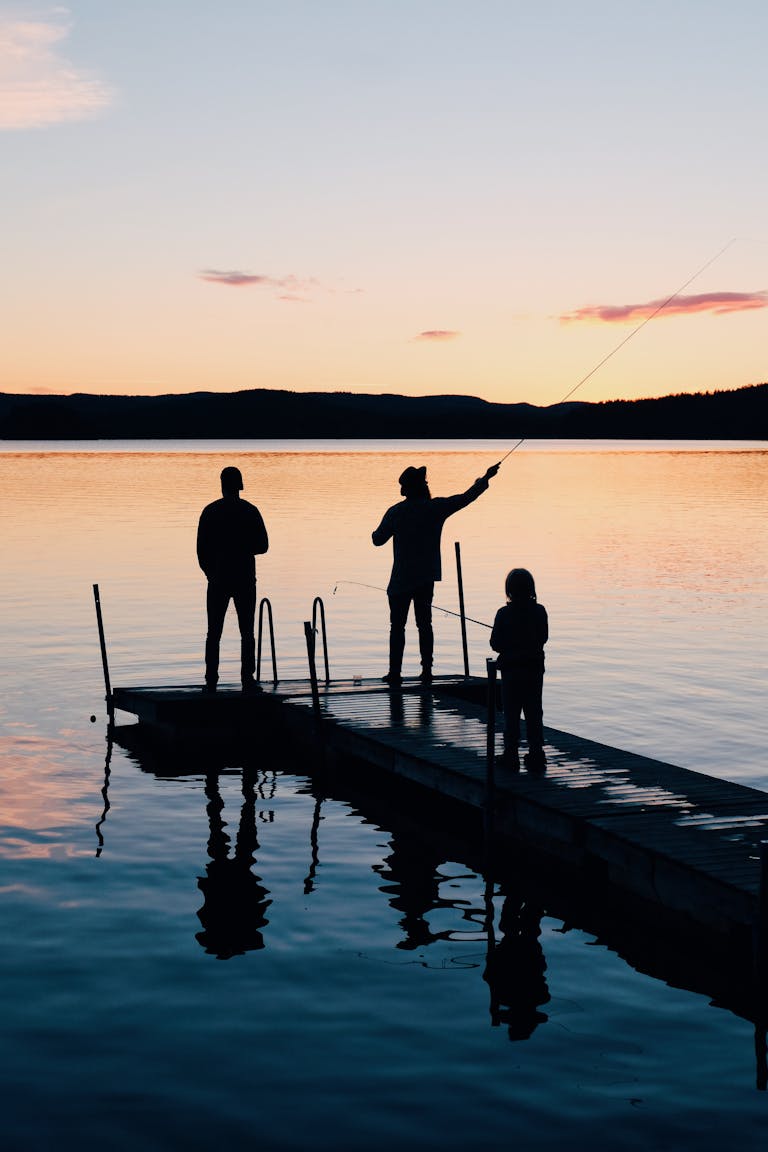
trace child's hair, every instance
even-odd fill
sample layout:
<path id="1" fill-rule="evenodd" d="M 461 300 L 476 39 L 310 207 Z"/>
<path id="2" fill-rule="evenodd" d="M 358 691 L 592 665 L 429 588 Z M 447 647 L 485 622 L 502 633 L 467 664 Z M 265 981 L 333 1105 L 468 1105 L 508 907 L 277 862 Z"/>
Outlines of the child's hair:
<path id="1" fill-rule="evenodd" d="M 536 592 L 534 578 L 528 570 L 523 568 L 515 568 L 508 573 L 505 582 L 505 590 L 508 601 L 513 602 L 536 601 Z"/>

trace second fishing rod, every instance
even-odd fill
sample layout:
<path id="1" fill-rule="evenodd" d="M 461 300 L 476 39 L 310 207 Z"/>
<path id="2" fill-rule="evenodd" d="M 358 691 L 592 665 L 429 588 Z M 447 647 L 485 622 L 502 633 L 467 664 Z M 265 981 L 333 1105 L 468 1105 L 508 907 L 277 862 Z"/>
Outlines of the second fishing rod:
<path id="1" fill-rule="evenodd" d="M 460 619 L 464 672 L 465 677 L 469 677 L 469 660 L 466 624 L 472 623 L 487 629 L 491 631 L 492 625 L 466 615 L 465 608 L 460 542 L 454 544 L 456 561 L 459 603 L 459 612 L 432 604 L 432 610 Z M 353 580 L 337 580 L 332 591 L 335 596 L 338 587 L 345 584 L 383 592 L 387 592 L 385 588 L 367 583 Z"/>

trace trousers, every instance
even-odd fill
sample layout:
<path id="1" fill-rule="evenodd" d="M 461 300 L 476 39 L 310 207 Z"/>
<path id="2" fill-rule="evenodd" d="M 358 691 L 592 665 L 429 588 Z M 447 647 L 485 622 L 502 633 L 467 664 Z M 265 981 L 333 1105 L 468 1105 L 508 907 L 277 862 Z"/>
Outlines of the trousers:
<path id="1" fill-rule="evenodd" d="M 213 580 L 209 580 L 206 599 L 207 617 L 207 632 L 205 646 L 205 680 L 208 685 L 215 685 L 218 681 L 220 645 L 225 617 L 230 601 L 234 600 L 241 640 L 241 679 L 244 684 L 253 679 L 255 672 L 255 649 L 254 628 L 256 601 L 256 583 L 252 580 L 236 584 Z"/>
<path id="2" fill-rule="evenodd" d="M 415 620 L 417 626 L 422 670 L 431 671 L 433 661 L 434 641 L 432 622 L 432 604 L 434 593 L 434 582 L 428 582 L 407 592 L 388 594 L 390 617 L 389 674 L 400 675 L 405 644 L 405 627 L 411 603 L 413 603 Z"/>
<path id="3" fill-rule="evenodd" d="M 522 668 L 520 669 L 502 669 L 501 682 L 505 747 L 510 750 L 517 747 L 520 741 L 520 717 L 522 712 L 525 718 L 528 749 L 542 749 L 543 743 L 543 710 L 542 706 L 543 670 L 534 668 Z"/>

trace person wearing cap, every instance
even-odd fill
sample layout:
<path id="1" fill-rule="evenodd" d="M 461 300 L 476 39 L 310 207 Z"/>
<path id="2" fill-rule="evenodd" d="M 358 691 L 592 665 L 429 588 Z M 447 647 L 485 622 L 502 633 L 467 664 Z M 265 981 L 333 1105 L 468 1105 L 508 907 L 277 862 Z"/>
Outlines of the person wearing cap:
<path id="1" fill-rule="evenodd" d="M 241 681 L 244 692 L 259 691 L 255 679 L 255 651 L 254 628 L 256 600 L 256 581 L 255 556 L 268 551 L 268 537 L 262 516 L 255 506 L 239 496 L 244 484 L 240 470 L 230 466 L 223 469 L 220 475 L 222 498 L 206 506 L 200 516 L 197 533 L 197 555 L 199 564 L 208 580 L 206 603 L 208 628 L 205 645 L 205 690 L 215 692 L 218 681 L 220 643 L 225 617 L 230 601 L 234 601 L 241 639 Z"/>
<path id="2" fill-rule="evenodd" d="M 498 473 L 499 464 L 490 467 L 465 493 L 447 497 L 432 497 L 426 479 L 426 467 L 408 467 L 399 477 L 400 491 L 404 499 L 387 510 L 380 524 L 372 534 L 373 545 L 381 546 L 393 539 L 393 566 L 387 589 L 390 611 L 389 668 L 383 679 L 392 686 L 400 686 L 405 639 L 405 627 L 411 603 L 413 603 L 419 641 L 422 683 L 432 683 L 433 647 L 432 606 L 435 582 L 441 579 L 441 535 L 443 526 L 448 517 L 470 504 L 489 488 L 489 480 Z"/>

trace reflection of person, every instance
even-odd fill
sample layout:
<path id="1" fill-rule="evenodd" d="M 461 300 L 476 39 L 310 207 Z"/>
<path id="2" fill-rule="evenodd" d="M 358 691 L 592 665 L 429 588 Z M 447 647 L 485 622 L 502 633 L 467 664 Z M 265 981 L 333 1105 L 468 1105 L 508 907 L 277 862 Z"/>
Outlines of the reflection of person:
<path id="1" fill-rule="evenodd" d="M 197 882 L 205 900 L 198 913 L 203 930 L 196 934 L 196 938 L 206 951 L 220 959 L 226 959 L 265 947 L 262 929 L 268 922 L 265 913 L 271 902 L 266 889 L 252 870 L 254 855 L 258 848 L 253 780 L 243 776 L 243 791 L 244 797 L 233 855 L 228 854 L 230 841 L 222 815 L 224 807 L 215 772 L 206 777 L 207 808 L 210 831 L 208 845 L 209 862 L 206 868 L 206 876 Z"/>
<path id="2" fill-rule="evenodd" d="M 504 933 L 503 939 L 489 950 L 484 976 L 491 992 L 491 1016 L 494 1027 L 506 1022 L 510 1040 L 520 1040 L 529 1038 L 539 1023 L 547 1022 L 548 1016 L 538 1009 L 551 1000 L 546 978 L 546 960 L 539 940 L 542 909 L 532 907 L 516 894 L 510 894 L 505 898 L 498 927 Z"/>
<path id="3" fill-rule="evenodd" d="M 502 702 L 504 714 L 504 763 L 514 770 L 519 768 L 520 711 L 525 715 L 528 747 L 525 763 L 530 770 L 544 769 L 542 692 L 544 669 L 544 646 L 548 638 L 548 616 L 543 606 L 537 603 L 534 578 L 527 569 L 517 568 L 508 573 L 505 584 L 507 603 L 496 614 L 490 640 L 491 648 L 500 654 L 497 662 L 502 676 Z"/>
<path id="4" fill-rule="evenodd" d="M 445 857 L 424 841 L 408 835 L 393 833 L 390 840 L 391 854 L 373 869 L 387 882 L 379 889 L 386 894 L 392 908 L 402 914 L 399 925 L 405 934 L 395 947 L 405 950 L 416 950 L 439 940 L 451 940 L 452 932 L 449 928 L 433 932 L 428 919 L 429 913 L 454 906 L 441 897 L 439 868 Z"/>
<path id="5" fill-rule="evenodd" d="M 261 514 L 254 505 L 239 497 L 244 484 L 239 469 L 227 466 L 221 473 L 222 498 L 206 506 L 200 516 L 197 535 L 197 554 L 199 563 L 208 580 L 207 597 L 208 628 L 205 649 L 205 689 L 215 692 L 218 679 L 220 642 L 226 613 L 230 600 L 234 600 L 241 638 L 241 683 L 244 691 L 256 691 L 254 628 L 256 593 L 255 555 L 266 553 L 268 549 L 268 536 Z"/>
<path id="6" fill-rule="evenodd" d="M 454 496 L 432 498 L 426 479 L 426 467 L 409 467 L 399 477 L 400 491 L 404 499 L 387 510 L 380 524 L 372 534 L 373 545 L 380 546 L 393 539 L 393 566 L 387 590 L 390 612 L 389 670 L 383 679 L 393 686 L 400 685 L 406 620 L 412 602 L 419 638 L 422 683 L 431 683 L 433 659 L 432 605 L 435 582 L 441 579 L 440 541 L 443 526 L 448 517 L 471 503 L 487 490 L 490 478 L 496 475 L 499 465 L 494 465 L 465 492 Z"/>

